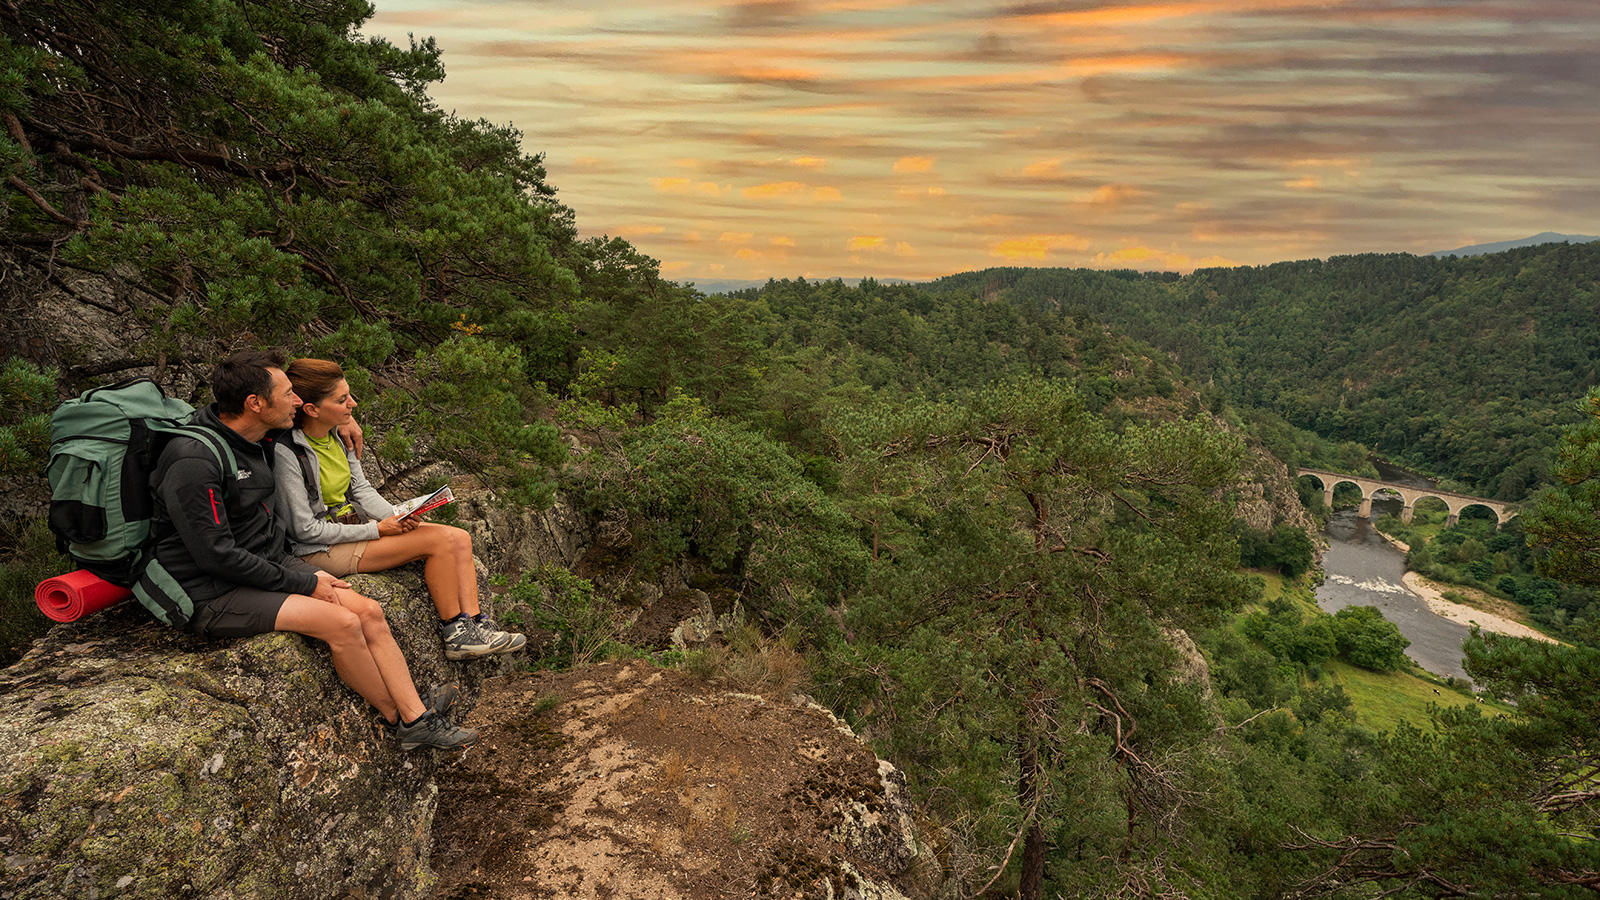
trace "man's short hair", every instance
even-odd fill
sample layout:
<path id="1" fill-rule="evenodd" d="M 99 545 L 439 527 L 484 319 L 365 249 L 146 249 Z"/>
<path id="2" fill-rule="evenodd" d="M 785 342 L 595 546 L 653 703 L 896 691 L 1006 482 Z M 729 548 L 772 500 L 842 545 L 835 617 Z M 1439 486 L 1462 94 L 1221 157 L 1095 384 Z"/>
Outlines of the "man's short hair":
<path id="1" fill-rule="evenodd" d="M 270 404 L 273 379 L 268 369 L 284 367 L 285 355 L 279 350 L 249 350 L 236 353 L 223 360 L 213 371 L 210 380 L 213 395 L 220 415 L 237 416 L 243 413 L 245 400 L 252 395 L 259 395 Z"/>

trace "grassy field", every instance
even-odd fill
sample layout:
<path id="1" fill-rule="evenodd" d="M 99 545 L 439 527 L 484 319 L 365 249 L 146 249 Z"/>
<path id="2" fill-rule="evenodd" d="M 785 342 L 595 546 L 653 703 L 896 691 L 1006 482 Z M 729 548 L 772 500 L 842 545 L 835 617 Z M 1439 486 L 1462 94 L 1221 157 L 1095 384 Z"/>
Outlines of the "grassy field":
<path id="1" fill-rule="evenodd" d="M 1359 724 L 1377 731 L 1390 731 L 1402 720 L 1409 720 L 1414 726 L 1429 728 L 1428 706 L 1463 706 L 1479 702 L 1447 687 L 1440 681 L 1414 671 L 1381 673 L 1360 668 L 1338 660 L 1331 660 L 1323 666 L 1324 678 L 1331 678 L 1343 687 L 1352 702 Z M 1482 705 L 1486 711 L 1510 711 L 1509 707 L 1499 703 L 1486 701 Z"/>
<path id="2" fill-rule="evenodd" d="M 1341 685 L 1350 698 L 1359 724 L 1377 731 L 1390 731 L 1403 719 L 1419 727 L 1429 728 L 1429 707 L 1477 704 L 1477 700 L 1448 687 L 1443 680 L 1415 668 L 1401 672 L 1379 673 L 1360 668 L 1338 659 L 1330 659 L 1321 665 L 1322 679 Z M 1250 574 L 1262 580 L 1264 587 L 1260 603 L 1241 611 L 1240 616 L 1265 608 L 1268 603 L 1280 597 L 1287 597 L 1300 606 L 1305 619 L 1327 615 L 1316 606 L 1314 590 L 1306 580 L 1292 582 L 1275 573 L 1251 569 Z M 1486 711 L 1509 711 L 1510 707 L 1495 702 L 1485 701 Z"/>

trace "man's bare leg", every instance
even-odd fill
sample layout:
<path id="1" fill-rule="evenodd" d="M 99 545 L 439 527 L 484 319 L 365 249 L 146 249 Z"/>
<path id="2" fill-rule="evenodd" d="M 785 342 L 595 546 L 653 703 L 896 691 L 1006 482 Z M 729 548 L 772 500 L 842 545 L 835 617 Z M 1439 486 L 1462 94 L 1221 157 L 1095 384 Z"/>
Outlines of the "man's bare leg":
<path id="1" fill-rule="evenodd" d="M 368 625 L 362 615 L 346 606 L 344 602 L 332 603 L 296 593 L 288 597 L 279 611 L 274 630 L 302 634 L 328 643 L 336 671 L 344 682 L 377 709 L 387 719 L 413 720 L 425 712 L 397 646 L 384 623 L 381 629 L 394 653 L 380 664 L 380 652 L 375 654 L 366 634 Z M 399 661 L 399 684 L 391 685 L 394 660 Z M 347 594 L 378 607 L 375 602 L 347 590 L 340 590 L 339 594 Z"/>
<path id="2" fill-rule="evenodd" d="M 349 589 L 336 589 L 339 604 L 358 616 L 368 651 L 377 668 L 389 695 L 394 700 L 403 721 L 411 721 L 426 711 L 426 706 L 422 703 L 407 663 L 392 634 L 382 607 L 377 601 Z M 415 715 L 409 713 L 416 709 Z"/>

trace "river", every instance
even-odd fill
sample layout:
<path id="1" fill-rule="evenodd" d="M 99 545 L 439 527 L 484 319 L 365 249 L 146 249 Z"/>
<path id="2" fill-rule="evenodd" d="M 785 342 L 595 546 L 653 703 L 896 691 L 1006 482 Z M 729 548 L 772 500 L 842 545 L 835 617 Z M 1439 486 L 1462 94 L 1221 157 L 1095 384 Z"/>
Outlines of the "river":
<path id="1" fill-rule="evenodd" d="M 1426 602 L 1403 584 L 1404 554 L 1385 539 L 1367 520 L 1359 517 L 1354 507 L 1334 512 L 1325 531 L 1330 545 L 1321 562 L 1327 577 L 1315 594 L 1319 607 L 1331 614 L 1347 606 L 1376 606 L 1411 642 L 1405 653 L 1422 668 L 1439 676 L 1468 677 L 1463 669 L 1461 647 L 1468 635 L 1468 628 L 1431 612 Z M 1394 482 L 1417 482 L 1417 486 L 1432 486 L 1410 474 L 1380 465 L 1381 477 Z M 1374 501 L 1372 515 L 1398 514 L 1402 504 L 1399 499 Z"/>

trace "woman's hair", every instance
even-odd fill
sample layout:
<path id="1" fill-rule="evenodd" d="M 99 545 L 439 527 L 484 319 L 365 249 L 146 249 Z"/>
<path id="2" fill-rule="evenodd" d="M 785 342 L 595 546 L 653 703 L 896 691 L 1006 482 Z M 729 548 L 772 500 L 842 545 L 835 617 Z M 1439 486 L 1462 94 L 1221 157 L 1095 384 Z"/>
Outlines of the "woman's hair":
<path id="1" fill-rule="evenodd" d="M 303 406 L 296 411 L 295 426 L 302 427 L 305 416 L 303 404 L 308 403 L 316 404 L 331 394 L 338 382 L 346 377 L 338 364 L 326 360 L 301 358 L 288 365 L 284 370 Z"/>

